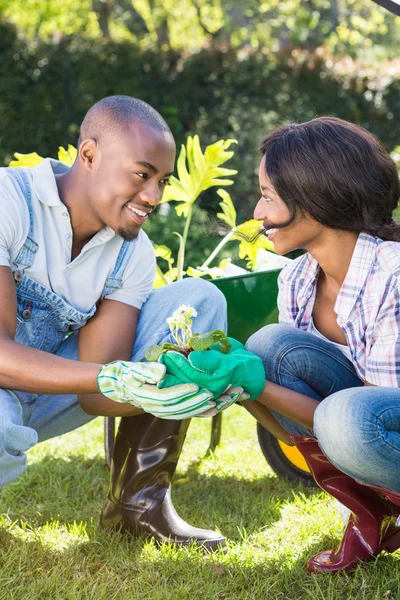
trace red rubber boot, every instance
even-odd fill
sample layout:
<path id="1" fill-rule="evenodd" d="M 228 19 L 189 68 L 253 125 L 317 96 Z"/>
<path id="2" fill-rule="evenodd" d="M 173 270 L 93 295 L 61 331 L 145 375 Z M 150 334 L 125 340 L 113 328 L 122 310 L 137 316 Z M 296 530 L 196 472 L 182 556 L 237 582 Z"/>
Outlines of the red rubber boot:
<path id="1" fill-rule="evenodd" d="M 400 495 L 377 488 L 363 485 L 339 470 L 332 464 L 322 452 L 315 438 L 291 435 L 293 441 L 306 460 L 317 484 L 351 510 L 351 514 L 341 542 L 337 549 L 322 552 L 309 559 L 307 565 L 307 570 L 314 573 L 321 572 L 334 572 L 352 570 L 359 562 L 371 559 L 384 549 L 392 551 L 400 547 L 400 528 L 396 526 L 396 519 L 400 512 Z"/>

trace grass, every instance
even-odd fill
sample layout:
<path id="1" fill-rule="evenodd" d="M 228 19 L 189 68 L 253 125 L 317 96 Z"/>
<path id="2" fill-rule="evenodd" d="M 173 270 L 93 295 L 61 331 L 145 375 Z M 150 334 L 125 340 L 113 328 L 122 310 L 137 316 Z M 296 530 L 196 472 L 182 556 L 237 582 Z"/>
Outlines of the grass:
<path id="1" fill-rule="evenodd" d="M 227 537 L 229 548 L 226 554 L 205 555 L 196 548 L 176 549 L 168 545 L 158 548 L 150 541 L 135 540 L 98 529 L 98 519 L 107 486 L 108 474 L 104 467 L 102 419 L 98 419 L 81 429 L 37 446 L 29 454 L 30 466 L 23 476 L 2 490 L 0 528 L 0 600 L 204 600 L 361 600 L 400 599 L 400 553 L 382 555 L 376 560 L 358 567 L 353 575 L 308 575 L 304 569 L 307 557 L 339 542 L 341 521 L 334 507 L 334 501 L 321 491 L 288 484 L 275 476 L 264 459 L 258 446 L 254 420 L 242 409 L 233 406 L 224 417 L 222 443 L 213 456 L 203 460 L 210 433 L 210 419 L 192 422 L 173 486 L 174 503 L 181 516 L 197 526 L 221 529 Z"/>

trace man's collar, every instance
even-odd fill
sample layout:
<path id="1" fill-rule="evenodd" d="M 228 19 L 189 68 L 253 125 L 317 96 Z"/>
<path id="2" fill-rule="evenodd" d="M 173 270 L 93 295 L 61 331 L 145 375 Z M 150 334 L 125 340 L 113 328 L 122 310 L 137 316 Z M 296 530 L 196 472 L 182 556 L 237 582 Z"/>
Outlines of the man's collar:
<path id="1" fill-rule="evenodd" d="M 65 163 L 51 158 L 46 158 L 42 163 L 31 169 L 33 181 L 33 186 L 41 202 L 48 206 L 59 206 L 65 209 L 67 208 L 60 199 L 56 182 L 55 175 L 61 174 L 67 172 L 69 168 Z M 87 245 L 88 248 L 105 243 L 114 237 L 116 234 L 110 227 L 106 226 L 95 234 Z"/>
<path id="2" fill-rule="evenodd" d="M 64 206 L 59 196 L 55 175 L 67 172 L 69 168 L 66 164 L 51 158 L 47 158 L 42 162 L 31 170 L 33 181 L 33 185 L 38 197 L 42 203 L 48 206 Z"/>

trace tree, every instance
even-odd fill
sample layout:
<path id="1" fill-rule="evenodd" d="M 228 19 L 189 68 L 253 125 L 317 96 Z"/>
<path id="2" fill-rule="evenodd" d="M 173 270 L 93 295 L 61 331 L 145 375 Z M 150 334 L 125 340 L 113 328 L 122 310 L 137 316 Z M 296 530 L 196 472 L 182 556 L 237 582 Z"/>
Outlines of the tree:
<path id="1" fill-rule="evenodd" d="M 67 3 L 53 0 L 0 0 L 0 12 L 30 40 L 57 40 L 66 35 L 76 35 L 89 39 L 112 39 L 116 41 L 131 41 L 143 49 L 176 50 L 184 54 L 196 52 L 203 48 L 213 46 L 217 48 L 235 48 L 240 52 L 260 49 L 267 53 L 273 53 L 279 50 L 289 52 L 295 48 L 310 50 L 322 45 L 338 54 L 358 55 L 366 50 L 373 48 L 389 58 L 395 56 L 400 42 L 400 19 L 376 4 L 362 0 L 248 0 L 142 0 L 71 0 Z"/>

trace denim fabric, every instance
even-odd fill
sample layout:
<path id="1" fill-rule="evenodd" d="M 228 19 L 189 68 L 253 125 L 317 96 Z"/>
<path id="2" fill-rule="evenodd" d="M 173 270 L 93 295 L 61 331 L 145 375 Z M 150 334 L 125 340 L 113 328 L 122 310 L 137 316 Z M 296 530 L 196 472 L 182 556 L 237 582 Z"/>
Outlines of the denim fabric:
<path id="1" fill-rule="evenodd" d="M 274 324 L 263 328 L 249 338 L 246 348 L 262 358 L 267 379 L 285 387 L 312 397 L 320 402 L 314 416 L 313 432 L 274 411 L 274 416 L 289 433 L 316 436 L 324 453 L 337 468 L 361 482 L 400 493 L 400 472 L 396 464 L 400 457 L 400 389 L 394 388 L 365 386 L 358 377 L 352 364 L 339 349 L 312 334 L 284 324 Z"/>
<path id="2" fill-rule="evenodd" d="M 86 414 L 80 407 L 76 395 L 40 395 L 0 390 L 0 488 L 19 476 L 26 467 L 25 452 L 36 443 L 67 432 L 77 428 L 95 418 Z M 203 332 L 215 329 L 226 330 L 226 301 L 221 292 L 212 284 L 199 279 L 187 279 L 153 291 L 149 298 L 144 304 L 140 313 L 136 337 L 131 360 L 136 361 L 143 360 L 145 351 L 150 344 L 156 343 L 173 342 L 165 319 L 183 303 L 193 305 L 199 314 L 194 320 L 194 331 Z M 78 335 L 77 331 L 62 342 L 56 354 L 73 360 L 78 360 Z"/>
<path id="3" fill-rule="evenodd" d="M 23 270 L 32 264 L 37 247 L 35 242 L 29 183 L 23 169 L 9 169 L 15 185 L 20 186 L 26 199 L 30 217 L 30 230 L 26 241 L 12 266 L 16 285 L 18 311 L 15 341 L 31 347 L 74 360 L 78 359 L 78 331 L 96 311 L 95 305 L 87 314 L 78 311 L 53 292 L 26 275 Z M 4 390 L 0 390 L 0 489 L 21 474 L 26 467 L 26 451 L 38 442 L 62 434 L 79 427 L 93 419 L 80 408 L 76 395 L 44 395 Z M 165 320 L 181 303 L 192 304 L 199 314 L 195 321 L 195 330 L 201 332 L 213 329 L 226 329 L 226 304 L 222 293 L 212 284 L 199 280 L 186 280 L 152 292 L 143 306 L 139 318 L 135 344 L 133 349 L 132 360 L 142 360 L 146 349 L 150 344 L 170 341 L 169 329 Z M 135 248 L 135 241 L 123 243 L 113 271 L 106 280 L 102 298 L 122 285 L 123 274 Z"/>
<path id="4" fill-rule="evenodd" d="M 24 269 L 32 265 L 38 247 L 34 239 L 34 224 L 30 185 L 26 174 L 22 168 L 7 169 L 15 186 L 19 186 L 25 197 L 29 213 L 30 227 L 28 236 L 13 264 L 13 274 L 16 285 L 17 299 L 17 323 L 15 341 L 31 347 L 52 353 L 56 353 L 61 344 L 68 334 L 84 326 L 89 318 L 93 316 L 96 310 L 95 304 L 88 313 L 81 312 L 70 305 L 59 296 L 24 273 Z M 123 242 L 113 272 L 107 277 L 101 297 L 103 298 L 121 286 L 125 269 L 135 249 L 135 240 Z"/>

